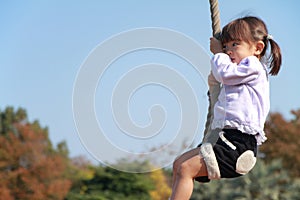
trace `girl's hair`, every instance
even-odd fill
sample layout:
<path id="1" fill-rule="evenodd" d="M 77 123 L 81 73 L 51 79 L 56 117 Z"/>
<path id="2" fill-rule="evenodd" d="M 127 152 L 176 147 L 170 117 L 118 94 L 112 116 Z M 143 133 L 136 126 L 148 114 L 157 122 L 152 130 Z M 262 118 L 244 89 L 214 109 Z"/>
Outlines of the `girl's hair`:
<path id="1" fill-rule="evenodd" d="M 271 48 L 269 57 L 267 57 L 267 60 L 270 64 L 269 69 L 270 67 L 270 75 L 277 75 L 280 69 L 281 64 L 282 60 L 280 46 L 269 36 L 267 28 L 264 22 L 260 19 L 256 17 L 250 16 L 245 17 L 239 18 L 233 21 L 228 24 L 222 29 L 221 40 L 222 43 L 226 43 L 235 40 L 240 41 L 244 41 L 250 44 L 251 43 L 259 41 L 263 41 L 265 45 L 264 49 L 261 53 L 259 58 L 262 58 L 266 53 L 269 43 Z"/>

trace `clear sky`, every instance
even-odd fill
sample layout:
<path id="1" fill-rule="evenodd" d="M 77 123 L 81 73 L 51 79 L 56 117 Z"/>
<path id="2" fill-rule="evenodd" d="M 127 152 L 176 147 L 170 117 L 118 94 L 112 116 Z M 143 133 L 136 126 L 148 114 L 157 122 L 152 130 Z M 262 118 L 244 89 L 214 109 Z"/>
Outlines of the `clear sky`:
<path id="1" fill-rule="evenodd" d="M 92 1 L 0 1 L 0 86 L 0 109 L 3 110 L 7 106 L 22 107 L 27 110 L 30 120 L 38 119 L 42 125 L 49 127 L 51 141 L 55 144 L 63 140 L 67 141 L 71 156 L 88 155 L 87 151 L 81 144 L 76 131 L 72 110 L 72 97 L 74 82 L 82 64 L 92 50 L 98 45 L 107 39 L 121 32 L 133 29 L 147 27 L 160 27 L 174 30 L 184 34 L 193 39 L 204 48 L 209 56 L 209 38 L 211 34 L 211 26 L 209 6 L 208 0 L 195 0 L 183 1 L 171 0 L 161 1 L 157 0 L 149 1 L 127 0 L 122 1 L 110 0 Z M 254 15 L 262 18 L 266 23 L 270 32 L 281 47 L 283 56 L 283 63 L 281 73 L 276 77 L 271 77 L 271 112 L 281 112 L 287 119 L 291 117 L 289 113 L 293 109 L 299 109 L 300 105 L 299 79 L 300 67 L 292 60 L 298 57 L 300 41 L 299 13 L 300 3 L 296 0 L 285 1 L 259 0 L 228 0 L 219 2 L 220 15 L 222 26 L 234 18 L 246 15 Z M 123 60 L 123 64 L 133 65 L 140 64 L 144 61 L 151 62 L 141 55 Z M 137 101 L 147 102 L 152 95 L 145 93 L 140 93 L 135 97 Z M 114 70 L 112 75 L 108 75 L 108 79 L 118 75 L 119 70 Z M 200 87 L 200 97 L 206 90 Z M 150 52 L 152 57 L 156 57 L 157 53 Z M 165 93 L 160 89 L 158 96 Z M 97 109 L 101 111 L 101 106 L 96 104 Z M 140 61 L 135 63 L 135 57 Z M 169 63 L 176 64 L 176 60 Z"/>

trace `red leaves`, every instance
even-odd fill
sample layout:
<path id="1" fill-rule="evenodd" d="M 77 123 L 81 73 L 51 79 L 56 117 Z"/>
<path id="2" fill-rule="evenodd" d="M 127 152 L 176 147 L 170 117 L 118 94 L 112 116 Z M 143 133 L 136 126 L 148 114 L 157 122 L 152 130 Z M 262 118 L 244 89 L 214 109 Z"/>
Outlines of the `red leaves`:
<path id="1" fill-rule="evenodd" d="M 268 139 L 266 143 L 261 146 L 260 150 L 266 155 L 265 159 L 268 161 L 275 159 L 283 159 L 283 164 L 285 168 L 290 169 L 291 175 L 298 177 L 300 176 L 300 170 L 299 172 L 300 164 L 300 156 L 299 152 L 300 140 L 299 134 L 300 136 L 300 110 L 291 112 L 294 116 L 294 118 L 290 120 L 286 120 L 280 113 L 271 113 L 265 127 Z"/>
<path id="2" fill-rule="evenodd" d="M 64 177 L 67 166 L 67 162 L 63 159 L 67 159 L 53 149 L 49 140 L 46 130 L 41 128 L 35 124 L 19 124 L 14 124 L 14 130 L 4 135 L 0 135 L 0 192 L 0 200 L 19 199 L 25 200 L 56 199 L 64 199 L 71 185 L 71 181 Z"/>

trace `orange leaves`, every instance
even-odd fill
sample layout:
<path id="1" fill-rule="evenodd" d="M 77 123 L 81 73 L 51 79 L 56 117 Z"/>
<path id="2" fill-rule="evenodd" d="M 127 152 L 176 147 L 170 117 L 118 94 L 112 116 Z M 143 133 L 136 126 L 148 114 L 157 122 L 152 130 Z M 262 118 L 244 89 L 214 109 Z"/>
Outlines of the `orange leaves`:
<path id="1" fill-rule="evenodd" d="M 25 200 L 56 199 L 64 199 L 71 185 L 71 181 L 65 178 L 65 172 L 67 168 L 67 158 L 61 155 L 54 149 L 52 147 L 46 130 L 41 128 L 37 123 L 32 124 L 26 123 L 14 123 L 10 132 L 0 135 L 0 200 L 19 199 Z"/>
<path id="2" fill-rule="evenodd" d="M 153 180 L 155 185 L 155 189 L 150 191 L 150 193 L 151 199 L 155 200 L 159 200 L 168 199 L 169 196 L 170 198 L 171 192 L 171 188 L 168 186 L 165 174 L 164 173 L 160 168 L 159 170 L 153 171 L 150 174 L 151 179 Z"/>
<path id="3" fill-rule="evenodd" d="M 267 134 L 268 139 L 266 143 L 261 146 L 260 150 L 266 155 L 265 159 L 268 161 L 279 158 L 283 160 L 283 164 L 285 168 L 290 169 L 291 174 L 297 177 L 300 177 L 300 170 L 299 172 L 300 164 L 300 153 L 299 149 L 300 143 L 300 136 L 299 138 L 300 132 L 300 110 L 291 112 L 294 116 L 294 118 L 290 120 L 286 120 L 280 113 L 271 113 L 267 122 L 266 123 L 265 130 Z"/>

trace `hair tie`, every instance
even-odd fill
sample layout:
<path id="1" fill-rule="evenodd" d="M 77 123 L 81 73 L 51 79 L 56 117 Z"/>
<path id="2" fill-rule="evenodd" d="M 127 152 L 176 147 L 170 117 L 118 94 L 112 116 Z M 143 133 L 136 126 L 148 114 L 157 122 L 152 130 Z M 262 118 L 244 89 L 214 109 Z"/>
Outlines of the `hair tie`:
<path id="1" fill-rule="evenodd" d="M 271 40 L 272 39 L 273 41 L 273 36 L 271 34 L 267 34 L 266 38 L 269 40 Z"/>

